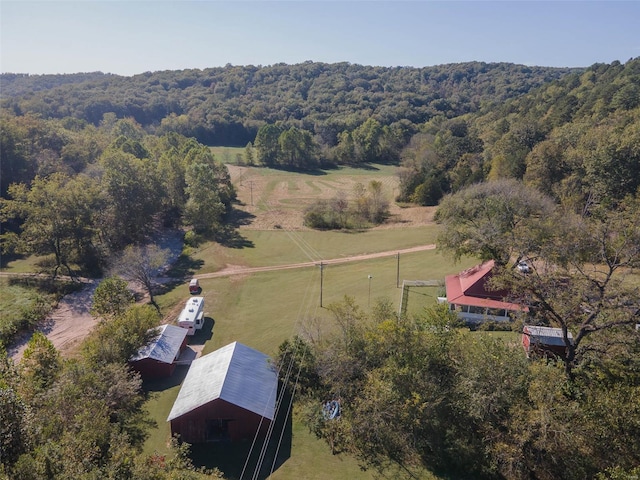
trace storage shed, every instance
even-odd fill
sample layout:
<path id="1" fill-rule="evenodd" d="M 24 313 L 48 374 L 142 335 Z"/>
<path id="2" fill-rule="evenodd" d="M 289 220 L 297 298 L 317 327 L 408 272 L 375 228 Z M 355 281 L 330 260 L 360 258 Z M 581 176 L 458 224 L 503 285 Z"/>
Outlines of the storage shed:
<path id="1" fill-rule="evenodd" d="M 563 335 L 562 329 L 542 326 L 534 326 L 526 325 L 523 328 L 522 343 L 528 358 L 533 354 L 548 356 L 564 356 L 566 352 L 566 347 Z M 572 334 L 568 331 L 568 339 L 571 344 L 573 341 Z"/>
<path id="2" fill-rule="evenodd" d="M 142 347 L 129 361 L 131 367 L 140 373 L 143 379 L 149 379 L 169 377 L 173 374 L 176 366 L 175 362 L 185 348 L 187 343 L 187 330 L 176 326 L 167 324 L 157 327 L 157 336 L 148 344 Z"/>
<path id="3" fill-rule="evenodd" d="M 178 434 L 181 440 L 190 443 L 199 443 L 219 441 L 235 441 L 245 439 L 253 439 L 256 433 L 265 434 L 270 422 L 274 421 L 278 382 L 277 373 L 268 356 L 239 342 L 235 342 L 193 361 L 167 419 L 170 423 L 172 436 Z"/>

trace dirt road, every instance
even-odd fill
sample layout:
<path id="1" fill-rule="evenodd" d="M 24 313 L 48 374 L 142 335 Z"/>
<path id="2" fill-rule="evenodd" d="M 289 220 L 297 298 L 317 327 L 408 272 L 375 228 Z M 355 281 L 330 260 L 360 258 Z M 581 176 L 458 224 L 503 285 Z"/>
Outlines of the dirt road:
<path id="1" fill-rule="evenodd" d="M 338 264 L 392 256 L 399 254 L 413 253 L 428 250 L 432 250 L 436 248 L 436 244 L 430 244 L 410 248 L 351 256 L 325 260 L 273 266 L 255 267 L 247 267 L 229 266 L 222 270 L 208 274 L 196 275 L 198 279 L 213 278 L 261 272 L 301 268 L 316 266 L 322 264 L 327 265 Z"/>
<path id="2" fill-rule="evenodd" d="M 93 294 L 98 282 L 87 280 L 87 285 L 82 290 L 66 296 L 61 300 L 56 308 L 39 328 L 63 355 L 68 354 L 74 350 L 83 339 L 87 337 L 99 320 L 89 314 Z M 310 267 L 319 265 L 321 261 L 259 267 L 249 267 L 229 266 L 221 271 L 195 276 L 201 279 L 291 269 Z M 392 256 L 435 249 L 435 244 L 429 244 L 410 248 L 322 260 L 322 264 L 327 265 L 338 264 Z M 8 354 L 16 362 L 20 360 L 30 336 L 25 336 L 8 349 Z"/>

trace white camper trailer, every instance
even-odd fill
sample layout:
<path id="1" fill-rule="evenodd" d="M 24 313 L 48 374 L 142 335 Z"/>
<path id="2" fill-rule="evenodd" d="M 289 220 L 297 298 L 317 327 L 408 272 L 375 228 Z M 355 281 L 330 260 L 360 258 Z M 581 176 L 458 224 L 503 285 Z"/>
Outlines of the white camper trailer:
<path id="1" fill-rule="evenodd" d="M 188 329 L 188 336 L 194 335 L 195 331 L 201 329 L 204 323 L 204 297 L 198 296 L 194 297 L 191 297 L 187 302 L 178 319 L 178 326 Z"/>

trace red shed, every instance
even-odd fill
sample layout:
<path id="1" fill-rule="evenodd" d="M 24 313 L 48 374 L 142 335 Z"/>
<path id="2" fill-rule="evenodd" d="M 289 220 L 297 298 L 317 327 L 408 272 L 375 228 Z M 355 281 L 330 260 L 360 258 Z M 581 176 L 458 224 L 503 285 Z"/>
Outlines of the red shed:
<path id="1" fill-rule="evenodd" d="M 534 354 L 546 356 L 564 356 L 566 352 L 566 347 L 563 335 L 562 329 L 549 327 L 525 325 L 523 328 L 522 341 L 523 346 L 528 357 Z M 572 334 L 568 331 L 568 339 L 571 344 L 573 341 Z"/>
<path id="2" fill-rule="evenodd" d="M 193 361 L 170 413 L 167 419 L 171 424 L 171 435 L 178 434 L 183 441 L 190 443 L 200 443 L 218 441 L 234 441 L 253 438 L 259 431 L 263 436 L 275 415 L 275 404 L 278 382 L 276 371 L 267 355 L 237 342 L 235 342 Z"/>
<path id="3" fill-rule="evenodd" d="M 186 346 L 188 330 L 172 325 L 165 324 L 157 328 L 158 335 L 150 342 L 139 350 L 135 356 L 130 359 L 129 363 L 133 369 L 139 372 L 144 379 L 166 378 L 172 375 L 176 367 L 175 362 L 178 358 Z"/>

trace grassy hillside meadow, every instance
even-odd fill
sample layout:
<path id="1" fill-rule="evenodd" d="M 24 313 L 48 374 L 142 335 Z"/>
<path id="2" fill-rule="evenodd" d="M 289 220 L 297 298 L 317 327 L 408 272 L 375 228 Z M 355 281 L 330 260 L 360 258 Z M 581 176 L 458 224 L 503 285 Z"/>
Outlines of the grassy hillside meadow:
<path id="1" fill-rule="evenodd" d="M 321 272 L 318 266 L 215 278 L 200 279 L 206 301 L 206 313 L 212 331 L 206 333 L 203 355 L 236 340 L 273 356 L 282 342 L 296 333 L 330 331 L 335 325 L 327 306 L 349 295 L 366 311 L 379 299 L 389 299 L 398 309 L 402 290 L 396 285 L 404 280 L 443 280 L 444 276 L 476 263 L 470 259 L 455 265 L 435 249 L 397 256 L 324 266 L 322 282 L 322 309 L 320 305 Z M 196 276 L 235 266 L 252 267 L 300 263 L 404 248 L 435 243 L 438 226 L 421 222 L 416 226 L 402 228 L 403 223 L 398 223 L 395 228 L 378 228 L 358 233 L 312 231 L 300 227 L 301 210 L 317 196 L 329 198 L 342 188 L 348 191 L 356 181 L 365 184 L 374 179 L 382 182 L 390 199 L 396 182 L 394 167 L 378 166 L 371 169 L 341 169 L 321 175 L 300 174 L 261 168 L 230 168 L 244 210 L 256 216 L 251 224 L 240 229 L 246 248 L 235 248 L 209 243 L 189 251 L 191 260 L 200 264 Z M 333 456 L 324 442 L 316 439 L 297 419 L 294 412 L 290 456 L 271 476 L 275 479 L 313 478 L 318 479 L 374 478 L 372 473 L 361 471 L 355 460 L 341 455 Z M 180 387 L 175 380 L 173 385 L 155 387 L 146 406 L 157 424 L 145 446 L 146 453 L 165 452 L 170 433 L 166 418 Z M 189 294 L 185 284 L 157 298 L 169 321 L 174 321 Z M 442 287 L 412 288 L 410 294 L 408 312 L 413 315 L 434 301 Z M 297 230 L 275 227 L 264 217 L 281 218 L 283 224 L 298 222 Z M 231 453 L 218 460 L 222 470 L 233 476 L 238 465 L 224 467 Z M 236 455 L 240 458 L 247 447 L 239 445 Z M 249 182 L 253 182 L 253 192 L 248 191 Z"/>
<path id="2" fill-rule="evenodd" d="M 391 202 L 391 218 L 388 225 L 361 232 L 318 232 L 302 227 L 302 212 L 308 204 L 318 198 L 332 198 L 340 189 L 349 195 L 356 183 L 366 185 L 372 180 L 381 181 L 390 202 L 397 184 L 394 166 L 372 166 L 366 169 L 344 168 L 311 174 L 230 165 L 229 169 L 240 200 L 239 207 L 249 218 L 239 230 L 240 240 L 229 246 L 209 242 L 194 248 L 185 248 L 196 276 L 216 272 L 224 268 L 270 266 L 323 260 L 406 248 L 435 243 L 438 228 L 431 220 L 434 211 L 425 207 L 401 207 Z M 205 354 L 236 340 L 275 357 L 281 342 L 296 334 L 306 332 L 328 332 L 335 326 L 327 306 L 350 295 L 366 311 L 379 299 L 388 299 L 399 309 L 402 280 L 443 280 L 446 274 L 457 272 L 475 263 L 472 258 L 456 264 L 441 255 L 436 249 L 381 258 L 324 266 L 322 282 L 322 309 L 320 305 L 321 272 L 318 266 L 214 278 L 204 278 L 200 281 L 206 301 L 207 331 L 200 336 Z M 272 475 L 272 479 L 372 479 L 375 475 L 360 470 L 355 459 L 340 455 L 331 455 L 329 448 L 323 441 L 317 440 L 297 418 L 294 411 L 292 424 L 289 429 L 290 453 Z M 166 453 L 170 432 L 166 420 L 187 369 L 181 366 L 169 382 L 148 385 L 150 397 L 146 407 L 157 425 L 151 432 L 144 449 L 146 453 Z M 228 451 L 220 446 L 210 445 L 204 454 L 200 450 L 196 458 L 209 465 L 217 464 L 232 478 L 239 478 L 241 465 L 246 457 L 247 444 Z M 164 322 L 174 322 L 189 295 L 186 282 L 156 298 L 165 316 Z M 444 291 L 442 287 L 415 288 L 410 291 L 408 312 L 415 315 Z M 34 264 L 27 259 L 3 265 L 5 271 L 29 271 Z M 218 159 L 226 159 L 244 150 L 221 147 L 214 151 Z M 4 288 L 0 298 L 8 293 Z"/>

